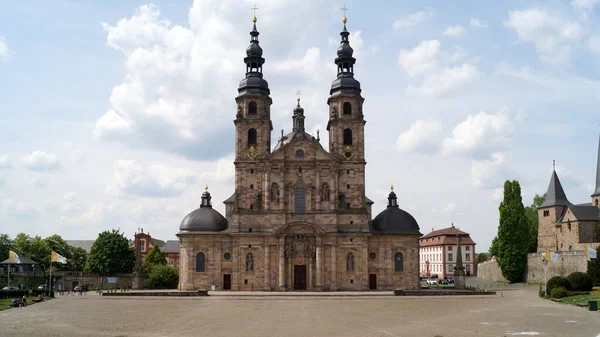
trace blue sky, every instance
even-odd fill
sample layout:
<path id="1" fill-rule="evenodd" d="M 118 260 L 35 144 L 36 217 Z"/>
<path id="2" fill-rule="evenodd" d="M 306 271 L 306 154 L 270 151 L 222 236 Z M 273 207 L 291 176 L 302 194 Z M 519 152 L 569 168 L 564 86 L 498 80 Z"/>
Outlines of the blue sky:
<path id="1" fill-rule="evenodd" d="M 20 232 L 45 236 L 57 233 L 68 239 L 93 239 L 103 229 L 119 228 L 130 235 L 141 226 L 159 239 L 173 239 L 183 216 L 198 206 L 203 185 L 209 184 L 217 210 L 233 191 L 232 159 L 236 88 L 244 73 L 243 57 L 248 44 L 253 2 L 243 1 L 95 1 L 32 1 L 3 4 L 0 19 L 0 231 L 15 235 Z M 553 160 L 571 202 L 589 202 L 593 188 L 600 119 L 597 109 L 600 86 L 600 32 L 597 22 L 600 0 L 559 1 L 428 1 L 396 2 L 355 1 L 347 3 L 351 46 L 357 59 L 355 74 L 362 85 L 365 103 L 367 162 L 367 195 L 376 202 L 373 211 L 383 210 L 390 184 L 395 184 L 401 207 L 414 214 L 424 233 L 454 224 L 472 235 L 480 251 L 486 251 L 496 231 L 502 183 L 507 179 L 517 179 L 522 183 L 524 203 L 529 204 L 534 194 L 546 192 Z M 264 72 L 273 96 L 274 140 L 283 128 L 289 131 L 296 90 L 301 89 L 310 132 L 320 129 L 326 142 L 326 100 L 335 72 L 333 61 L 339 40 L 342 3 L 322 0 L 312 1 L 258 1 L 258 27 L 266 61 Z"/>

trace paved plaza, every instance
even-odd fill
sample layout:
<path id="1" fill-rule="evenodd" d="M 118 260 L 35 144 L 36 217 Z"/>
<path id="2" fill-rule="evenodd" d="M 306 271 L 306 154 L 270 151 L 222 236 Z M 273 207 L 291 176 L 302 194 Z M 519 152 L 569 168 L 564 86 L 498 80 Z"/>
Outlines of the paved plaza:
<path id="1" fill-rule="evenodd" d="M 342 337 L 394 336 L 437 337 L 502 336 L 559 336 L 600 337 L 600 313 L 573 306 L 559 304 L 537 298 L 536 287 L 525 288 L 502 292 L 503 296 L 425 297 L 386 297 L 378 296 L 330 297 L 296 296 L 292 297 L 220 296 L 184 298 L 135 297 L 117 298 L 103 297 L 90 293 L 86 296 L 65 296 L 39 304 L 0 312 L 0 336 L 108 336 L 112 337 L 189 336 L 287 336 L 337 336 Z"/>

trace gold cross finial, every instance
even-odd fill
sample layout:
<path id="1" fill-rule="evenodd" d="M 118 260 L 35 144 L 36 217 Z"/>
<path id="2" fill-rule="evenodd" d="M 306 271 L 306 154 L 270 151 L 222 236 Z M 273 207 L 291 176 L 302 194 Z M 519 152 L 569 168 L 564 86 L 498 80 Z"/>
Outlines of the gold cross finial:
<path id="1" fill-rule="evenodd" d="M 204 189 L 206 190 L 204 191 L 208 191 L 208 185 L 205 185 Z"/>
<path id="2" fill-rule="evenodd" d="M 253 22 L 256 23 L 257 21 L 256 14 L 256 10 L 258 10 L 258 9 L 255 4 L 251 9 L 253 10 Z"/>
<path id="3" fill-rule="evenodd" d="M 297 96 L 297 101 L 300 102 L 301 98 L 300 100 L 301 91 L 299 90 L 297 90 L 296 94 L 298 97 Z"/>
<path id="4" fill-rule="evenodd" d="M 344 15 L 342 19 L 342 21 L 345 25 L 347 21 L 346 15 L 345 15 L 347 10 L 349 9 L 345 7 L 347 6 L 344 5 L 341 9 L 343 11 Z"/>
<path id="5" fill-rule="evenodd" d="M 394 186 L 392 183 L 391 188 L 392 192 L 394 190 Z"/>

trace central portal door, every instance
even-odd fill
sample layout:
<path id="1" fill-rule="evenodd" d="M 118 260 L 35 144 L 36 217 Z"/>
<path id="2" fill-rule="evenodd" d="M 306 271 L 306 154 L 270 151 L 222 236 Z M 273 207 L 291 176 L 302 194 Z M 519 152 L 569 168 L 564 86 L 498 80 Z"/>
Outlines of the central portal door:
<path id="1" fill-rule="evenodd" d="M 224 274 L 223 277 L 223 290 L 231 290 L 231 274 Z"/>
<path id="2" fill-rule="evenodd" d="M 372 290 L 376 290 L 377 288 L 376 274 L 369 274 L 369 289 Z"/>
<path id="3" fill-rule="evenodd" d="M 306 290 L 307 283 L 306 270 L 306 265 L 295 265 L 294 268 L 294 290 Z"/>

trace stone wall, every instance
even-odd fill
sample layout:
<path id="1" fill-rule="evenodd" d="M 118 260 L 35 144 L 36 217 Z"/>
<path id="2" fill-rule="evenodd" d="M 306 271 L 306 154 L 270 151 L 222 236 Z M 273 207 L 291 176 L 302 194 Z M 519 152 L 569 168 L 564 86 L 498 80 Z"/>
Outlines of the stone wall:
<path id="1" fill-rule="evenodd" d="M 580 272 L 587 272 L 587 260 L 584 254 L 584 251 L 567 251 L 565 252 L 557 252 L 560 256 L 559 261 L 555 262 L 548 262 L 547 279 L 549 279 L 554 276 L 566 276 L 573 272 L 579 271 Z M 526 281 L 530 282 L 544 282 L 544 261 L 545 253 L 534 253 L 528 254 L 528 264 Z"/>
<path id="2" fill-rule="evenodd" d="M 477 277 L 483 280 L 491 282 L 508 282 L 502 275 L 502 273 L 494 256 L 491 260 L 481 263 L 477 265 Z"/>

